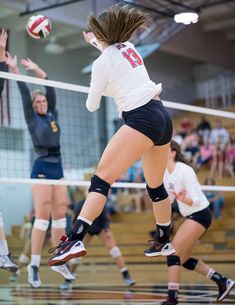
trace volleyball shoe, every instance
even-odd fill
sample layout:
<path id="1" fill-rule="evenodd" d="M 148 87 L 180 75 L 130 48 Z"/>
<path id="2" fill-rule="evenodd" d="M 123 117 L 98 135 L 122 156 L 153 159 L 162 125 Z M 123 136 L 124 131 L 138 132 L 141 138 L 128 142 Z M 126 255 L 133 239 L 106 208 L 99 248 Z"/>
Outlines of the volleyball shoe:
<path id="1" fill-rule="evenodd" d="M 57 266 L 65 264 L 68 260 L 86 255 L 87 251 L 84 246 L 83 242 L 78 240 L 68 240 L 67 236 L 62 236 L 61 241 L 61 243 L 56 247 L 49 249 L 49 253 L 56 251 L 56 253 L 52 258 L 48 260 L 48 265 L 51 266 Z"/>

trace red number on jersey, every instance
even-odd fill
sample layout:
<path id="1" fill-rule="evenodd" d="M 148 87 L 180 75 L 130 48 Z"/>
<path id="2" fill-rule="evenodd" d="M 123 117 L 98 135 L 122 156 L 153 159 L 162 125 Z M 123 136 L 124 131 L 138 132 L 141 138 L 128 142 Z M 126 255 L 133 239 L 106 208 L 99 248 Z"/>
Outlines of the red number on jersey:
<path id="1" fill-rule="evenodd" d="M 143 63 L 142 59 L 140 57 L 132 48 L 128 48 L 127 50 L 122 52 L 123 57 L 127 59 L 133 68 L 137 67 L 138 65 L 142 65 Z"/>

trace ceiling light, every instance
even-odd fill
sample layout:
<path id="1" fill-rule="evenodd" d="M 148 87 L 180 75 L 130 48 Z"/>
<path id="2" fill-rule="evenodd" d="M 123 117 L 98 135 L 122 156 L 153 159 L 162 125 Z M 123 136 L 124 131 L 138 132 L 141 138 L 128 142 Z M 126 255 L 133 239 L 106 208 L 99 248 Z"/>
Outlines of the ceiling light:
<path id="1" fill-rule="evenodd" d="M 196 23 L 198 21 L 198 17 L 199 17 L 197 13 L 193 12 L 184 12 L 182 13 L 176 14 L 174 17 L 175 22 L 177 23 L 181 23 L 187 25 L 191 24 L 192 23 Z"/>
<path id="2" fill-rule="evenodd" d="M 49 42 L 45 47 L 45 51 L 48 53 L 53 54 L 60 54 L 64 52 L 65 50 L 64 46 L 63 46 L 60 44 L 56 42 L 56 38 L 54 37 L 52 37 Z"/>

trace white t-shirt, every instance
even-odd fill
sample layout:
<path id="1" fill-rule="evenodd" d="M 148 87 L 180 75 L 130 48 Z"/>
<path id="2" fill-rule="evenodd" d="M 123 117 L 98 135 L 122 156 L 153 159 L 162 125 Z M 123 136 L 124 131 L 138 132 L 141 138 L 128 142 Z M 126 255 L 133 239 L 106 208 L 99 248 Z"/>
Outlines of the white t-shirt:
<path id="1" fill-rule="evenodd" d="M 156 94 L 160 94 L 162 90 L 162 86 L 161 83 L 157 84 L 150 80 L 149 76 L 140 55 L 135 48 L 133 44 L 129 42 L 123 43 L 116 43 L 105 48 L 101 55 L 94 61 L 92 69 L 90 88 L 86 104 L 89 111 L 96 111 L 100 106 L 100 101 L 103 94 L 114 98 L 120 114 L 123 111 L 128 111 L 141 106 L 149 102 Z"/>
<path id="2" fill-rule="evenodd" d="M 224 150 L 224 146 L 229 142 L 229 133 L 226 128 L 220 127 L 222 128 L 216 128 L 212 129 L 210 139 L 210 143 L 217 145 L 220 141 L 220 143 L 223 147 Z"/>
<path id="3" fill-rule="evenodd" d="M 189 166 L 181 162 L 176 162 L 176 166 L 172 173 L 169 173 L 167 169 L 164 176 L 164 184 L 167 191 L 172 202 L 175 198 L 172 192 L 176 192 L 177 193 L 183 190 L 186 190 L 186 196 L 192 199 L 193 203 L 191 206 L 187 205 L 181 201 L 177 200 L 180 212 L 182 216 L 188 216 L 196 212 L 204 209 L 210 205 L 206 197 L 202 191 L 196 175 L 193 169 Z"/>

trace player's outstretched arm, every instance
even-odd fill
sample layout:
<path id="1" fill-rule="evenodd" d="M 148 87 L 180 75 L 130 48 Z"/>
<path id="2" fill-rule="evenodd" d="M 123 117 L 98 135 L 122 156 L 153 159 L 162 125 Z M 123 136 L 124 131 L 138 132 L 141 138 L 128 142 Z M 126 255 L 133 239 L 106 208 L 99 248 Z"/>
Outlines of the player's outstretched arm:
<path id="1" fill-rule="evenodd" d="M 10 52 L 7 51 L 6 54 L 6 63 L 12 73 L 19 74 L 21 74 L 17 64 L 17 55 L 12 56 L 10 53 Z"/>
<path id="2" fill-rule="evenodd" d="M 38 78 L 40 78 L 45 79 L 47 76 L 46 72 L 43 70 L 34 62 L 29 58 L 25 59 L 23 59 L 20 61 L 21 63 L 26 69 L 27 70 L 33 71 Z"/>
<path id="3" fill-rule="evenodd" d="M 5 62 L 6 58 L 6 48 L 7 40 L 8 36 L 6 31 L 3 28 L 0 34 L 0 62 Z"/>

